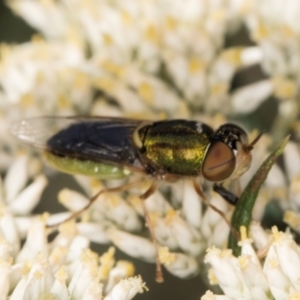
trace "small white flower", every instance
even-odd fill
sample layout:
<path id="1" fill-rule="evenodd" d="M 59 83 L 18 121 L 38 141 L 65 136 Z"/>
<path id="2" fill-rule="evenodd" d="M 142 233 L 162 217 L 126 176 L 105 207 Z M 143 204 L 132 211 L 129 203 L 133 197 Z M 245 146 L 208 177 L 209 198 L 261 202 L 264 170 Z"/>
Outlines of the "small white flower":
<path id="1" fill-rule="evenodd" d="M 300 171 L 300 153 L 299 146 L 297 143 L 290 141 L 286 146 L 284 152 L 284 161 L 288 179 L 291 181 L 299 175 Z"/>
<path id="2" fill-rule="evenodd" d="M 114 230 L 112 229 L 110 233 L 110 238 L 113 243 L 119 248 L 126 253 L 134 257 L 139 258 L 145 261 L 152 262 L 156 261 L 155 260 L 155 251 L 154 246 L 150 240 L 145 238 L 141 237 L 122 231 L 118 230 Z"/>
<path id="3" fill-rule="evenodd" d="M 108 232 L 107 231 L 111 224 L 107 223 L 104 219 L 103 221 L 98 223 L 86 222 L 81 222 L 77 224 L 77 228 L 80 234 L 86 237 L 92 242 L 103 244 L 107 244 L 110 241 Z"/>
<path id="4" fill-rule="evenodd" d="M 179 248 L 186 253 L 191 255 L 198 256 L 203 250 L 203 244 L 201 241 L 201 236 L 200 232 L 188 224 L 185 219 L 181 218 L 176 211 L 170 211 L 166 217 L 166 221 L 171 233 L 176 240 Z"/>
<path id="5" fill-rule="evenodd" d="M 18 262 L 22 262 L 24 261 L 33 259 L 39 252 L 45 252 L 47 255 L 47 245 L 46 230 L 44 220 L 41 219 L 43 218 L 36 218 L 32 223 L 30 227 L 28 232 L 26 241 L 20 252 L 18 254 L 16 258 L 17 263 Z"/>
<path id="6" fill-rule="evenodd" d="M 201 231 L 205 240 L 206 240 L 208 245 L 216 245 L 222 247 L 226 241 L 229 233 L 229 228 L 222 217 L 210 208 L 207 208 L 202 218 Z M 229 218 L 231 213 L 229 205 L 224 201 L 219 194 L 213 192 L 210 198 L 210 203 L 217 207 L 225 213 Z"/>
<path id="7" fill-rule="evenodd" d="M 250 230 L 251 236 L 251 237 L 256 248 L 256 249 L 260 250 L 265 248 L 268 244 L 270 241 L 270 234 L 266 232 L 259 223 L 255 222 L 251 222 Z"/>
<path id="8" fill-rule="evenodd" d="M 105 289 L 105 293 L 107 293 L 111 291 L 114 287 L 120 280 L 120 278 L 124 278 L 127 276 L 133 276 L 134 274 L 134 269 L 132 264 L 128 262 L 124 261 L 118 261 L 115 266 L 116 267 L 111 268 L 110 272 L 109 272 L 107 281 Z"/>
<path id="9" fill-rule="evenodd" d="M 44 189 L 47 184 L 47 179 L 42 175 L 37 176 L 32 183 L 26 187 L 25 187 L 31 176 L 30 171 L 30 159 L 28 155 L 20 154 L 14 162 L 10 167 L 2 185 L 0 183 L 0 189 L 1 199 L 2 205 L 5 205 L 12 213 L 20 215 L 25 215 L 31 212 L 38 203 L 41 195 Z"/>
<path id="10" fill-rule="evenodd" d="M 170 273 L 180 278 L 187 278 L 196 276 L 199 272 L 199 264 L 196 259 L 192 256 L 181 253 L 169 252 L 168 248 L 164 247 L 159 250 L 160 263 L 161 262 Z"/>
<path id="11" fill-rule="evenodd" d="M 192 185 L 192 183 L 186 180 L 183 184 L 182 208 L 182 213 L 188 224 L 192 225 L 195 228 L 200 229 L 201 227 L 202 215 L 202 205 L 200 201 L 199 202 L 199 197 Z"/>
<path id="12" fill-rule="evenodd" d="M 260 81 L 239 89 L 234 92 L 231 98 L 232 102 L 232 107 L 234 111 L 241 114 L 245 113 L 249 113 L 253 111 L 267 98 L 272 94 L 273 90 L 272 82 L 269 80 L 263 80 L 265 81 Z"/>
<path id="13" fill-rule="evenodd" d="M 133 277 L 135 278 L 124 279 L 120 281 L 104 299 L 105 300 L 129 300 L 133 298 L 137 293 L 142 293 L 146 288 L 145 284 L 142 281 L 140 277 Z"/>
<path id="14" fill-rule="evenodd" d="M 66 269 L 66 266 L 62 265 L 55 274 L 55 280 L 51 289 L 51 293 L 55 295 L 59 300 L 63 300 L 68 298 L 69 293 L 67 288 L 66 281 L 68 278 L 68 273 Z"/>
<path id="15" fill-rule="evenodd" d="M 233 257 L 230 250 L 225 250 L 221 251 L 221 250 L 214 248 L 210 248 L 206 257 L 205 262 L 209 262 L 213 269 L 219 284 L 222 288 L 225 294 L 231 297 L 236 298 L 241 298 L 249 296 L 249 291 L 245 285 L 241 277 L 240 271 L 236 268 L 235 264 L 237 263 L 236 259 Z"/>

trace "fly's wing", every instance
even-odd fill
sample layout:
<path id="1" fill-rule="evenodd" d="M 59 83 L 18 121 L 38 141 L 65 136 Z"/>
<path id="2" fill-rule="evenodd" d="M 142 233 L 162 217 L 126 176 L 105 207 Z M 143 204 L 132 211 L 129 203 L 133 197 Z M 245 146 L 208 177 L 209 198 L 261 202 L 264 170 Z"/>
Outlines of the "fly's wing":
<path id="1" fill-rule="evenodd" d="M 143 121 L 119 118 L 93 117 L 81 118 L 83 117 L 44 117 L 40 118 L 34 118 L 25 120 L 12 124 L 10 132 L 24 142 L 45 150 L 59 156 L 83 160 L 87 160 L 125 166 L 136 171 L 143 171 L 143 167 L 140 162 L 137 149 L 133 142 L 132 137 L 134 131 Z"/>

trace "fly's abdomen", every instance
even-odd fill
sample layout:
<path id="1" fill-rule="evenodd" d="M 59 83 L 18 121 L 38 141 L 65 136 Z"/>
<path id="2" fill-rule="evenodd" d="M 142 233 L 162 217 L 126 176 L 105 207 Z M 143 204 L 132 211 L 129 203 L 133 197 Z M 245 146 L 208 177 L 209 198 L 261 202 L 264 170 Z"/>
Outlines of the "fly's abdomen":
<path id="1" fill-rule="evenodd" d="M 132 147 L 130 135 L 136 126 L 135 124 L 118 122 L 114 120 L 106 120 L 104 121 L 89 121 L 72 124 L 61 130 L 49 138 L 46 143 L 46 148 L 44 152 L 44 156 L 49 164 L 54 168 L 66 173 L 77 174 L 94 177 L 101 179 L 113 179 L 122 178 L 128 175 L 130 168 L 126 168 L 127 165 L 135 166 L 139 163 L 136 159 L 136 149 Z"/>
<path id="2" fill-rule="evenodd" d="M 49 165 L 55 169 L 65 173 L 82 175 L 96 178 L 101 179 L 116 179 L 123 178 L 129 175 L 130 171 L 127 169 L 122 167 L 104 163 L 91 161 L 92 160 L 82 160 L 63 156 L 59 156 L 52 153 L 48 151 L 44 151 L 43 155 L 46 161 Z"/>
<path id="3" fill-rule="evenodd" d="M 210 127 L 199 122 L 179 120 L 167 121 L 153 123 L 153 124 L 140 129 L 140 136 L 143 146 L 141 150 L 142 152 L 142 157 L 153 170 L 158 173 L 166 173 L 175 174 L 183 176 L 198 176 L 201 172 L 201 168 L 207 148 L 209 144 L 211 135 L 213 131 Z"/>

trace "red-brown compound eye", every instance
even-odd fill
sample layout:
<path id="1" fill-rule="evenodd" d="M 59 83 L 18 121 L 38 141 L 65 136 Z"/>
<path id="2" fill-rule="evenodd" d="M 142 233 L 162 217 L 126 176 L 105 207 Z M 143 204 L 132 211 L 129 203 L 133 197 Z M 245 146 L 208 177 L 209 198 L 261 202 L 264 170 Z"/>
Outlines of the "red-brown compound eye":
<path id="1" fill-rule="evenodd" d="M 222 181 L 230 177 L 233 172 L 235 168 L 236 161 L 235 156 L 233 150 L 224 143 L 219 141 L 215 141 L 210 145 L 205 157 L 202 168 L 202 173 L 205 179 L 209 181 L 217 182 Z"/>

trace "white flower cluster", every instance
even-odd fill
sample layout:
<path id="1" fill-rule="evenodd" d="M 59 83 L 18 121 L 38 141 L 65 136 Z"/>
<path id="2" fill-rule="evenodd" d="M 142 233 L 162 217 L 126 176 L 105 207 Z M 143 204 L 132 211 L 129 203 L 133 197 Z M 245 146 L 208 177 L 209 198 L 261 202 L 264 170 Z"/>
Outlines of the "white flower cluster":
<path id="1" fill-rule="evenodd" d="M 87 211 L 82 215 L 80 223 L 63 226 L 57 237 L 49 244 L 46 240 L 45 220 L 28 217 L 38 201 L 47 181 L 40 173 L 40 167 L 36 160 L 20 155 L 12 165 L 19 147 L 7 134 L 8 122 L 29 116 L 81 114 L 150 118 L 195 118 L 217 126 L 226 119 L 215 114 L 221 111 L 224 116 L 242 115 L 253 111 L 271 94 L 289 101 L 280 101 L 278 114 L 284 121 L 278 123 L 285 133 L 299 115 L 298 85 L 300 76 L 299 27 L 297 20 L 300 10 L 299 1 L 249 0 L 210 1 L 150 0 L 103 1 L 91 0 L 9 0 L 8 5 L 40 33 L 43 37 L 34 37 L 30 42 L 12 46 L 1 44 L 0 49 L 0 170 L 9 170 L 1 186 L 0 245 L 0 290 L 11 299 L 41 299 L 45 297 L 60 299 L 130 299 L 145 288 L 140 278 L 123 279 L 133 273 L 129 264 L 115 264 L 112 249 L 99 258 L 88 249 L 90 241 L 100 243 L 113 243 L 129 255 L 151 262 L 155 261 L 155 249 L 149 238 L 141 237 L 143 210 L 138 196 L 145 190 L 145 186 L 138 187 L 126 200 L 121 195 L 105 194 Z M 208 245 L 225 246 L 229 228 L 211 208 L 203 212 L 201 203 L 192 186 L 187 181 L 168 188 L 166 193 L 158 191 L 145 201 L 158 242 L 160 260 L 169 272 L 181 278 L 193 276 L 199 272 L 204 251 Z M 278 233 L 274 228 L 272 243 L 262 266 L 248 239 L 242 240 L 243 255 L 236 260 L 228 250 L 211 250 L 206 258 L 214 270 L 215 276 L 226 296 L 213 295 L 210 291 L 202 299 L 285 299 L 300 296 L 296 278 L 298 265 L 298 247 L 287 234 Z M 286 178 L 278 166 L 274 166 L 260 194 L 252 216 L 259 221 L 270 198 L 278 198 L 284 209 L 291 209 L 285 215 L 285 221 L 300 233 L 299 196 L 300 151 L 298 145 L 290 143 L 285 151 Z M 260 62 L 270 78 L 230 92 L 230 85 L 236 71 Z M 225 36 L 235 31 L 244 22 L 257 46 L 224 48 Z M 73 191 L 63 190 L 58 197 L 70 211 L 76 211 L 88 203 L 89 198 Z M 268 139 L 265 135 L 257 145 L 251 169 L 241 180 L 242 189 L 267 154 Z M 211 202 L 230 216 L 231 210 L 218 195 L 212 193 L 209 198 Z M 255 228 L 253 238 L 260 248 L 267 243 L 266 233 Z M 89 195 L 98 192 L 102 186 L 79 179 Z M 67 217 L 69 213 L 49 216 L 48 221 L 53 224 Z M 300 136 L 299 121 L 294 127 Z M 26 242 L 22 248 L 19 241 L 26 237 Z M 258 231 L 264 240 L 257 241 Z"/>
<path id="2" fill-rule="evenodd" d="M 0 213 L 0 281 L 1 299 L 12 299 L 17 300 L 24 299 L 85 299 L 128 300 L 133 298 L 137 293 L 141 293 L 146 288 L 140 277 L 132 277 L 135 269 L 131 263 L 123 261 L 115 262 L 113 247 L 100 257 L 89 249 L 90 241 L 77 232 L 75 225 L 71 223 L 61 226 L 58 235 L 49 243 L 46 238 L 50 232 L 46 227 L 46 222 L 49 217 L 46 213 L 43 217 L 35 218 L 28 216 L 38 202 L 47 182 L 44 176 L 38 175 L 31 184 L 25 187 L 30 177 L 30 159 L 24 155 L 20 155 L 9 169 L 6 178 L 0 185 L 1 204 Z M 21 240 L 27 239 L 22 247 Z"/>
<path id="3" fill-rule="evenodd" d="M 266 257 L 262 263 L 259 258 L 252 245 L 252 241 L 244 236 L 240 243 L 241 249 L 241 255 L 237 258 L 232 255 L 231 250 L 222 250 L 215 248 L 209 249 L 205 261 L 211 265 L 210 278 L 212 284 L 218 283 L 226 296 L 215 295 L 209 291 L 200 299 L 205 300 L 229 300 L 252 299 L 260 299 L 264 300 L 273 299 L 279 300 L 290 299 L 297 299 L 300 294 L 299 275 L 300 277 L 300 248 L 293 239 L 291 235 L 287 233 L 279 232 L 277 228 L 273 227 L 271 236 L 266 235 L 257 224 L 252 226 L 252 236 L 255 243 L 266 245 Z"/>
<path id="4" fill-rule="evenodd" d="M 250 32 L 251 37 L 259 46 L 262 51 L 263 56 L 262 65 L 266 72 L 273 76 L 278 76 L 282 78 L 291 79 L 290 81 L 287 80 L 285 85 L 281 85 L 277 84 L 276 89 L 279 98 L 287 99 L 295 96 L 297 92 L 296 85 L 300 83 L 300 60 L 299 56 L 300 48 L 299 44 L 300 30 L 298 23 L 298 18 L 300 10 L 300 3 L 296 0 L 290 0 L 283 2 L 279 1 L 265 0 L 260 1 L 254 0 L 252 3 L 252 8 L 248 10 L 248 14 L 245 20 Z"/>
<path id="5" fill-rule="evenodd" d="M 262 54 L 261 65 L 263 69 L 270 77 L 269 81 L 272 87 L 272 93 L 278 100 L 279 105 L 277 118 L 273 131 L 274 139 L 278 141 L 291 129 L 299 131 L 299 123 L 295 128 L 295 122 L 300 123 L 297 121 L 300 112 L 299 105 L 300 61 L 300 44 L 299 46 L 300 32 L 298 18 L 300 11 L 300 3 L 296 0 L 281 1 L 263 0 L 254 0 L 245 18 L 245 23 L 252 39 L 258 46 Z"/>
<path id="6" fill-rule="evenodd" d="M 45 229 L 45 221 L 41 218 L 37 218 L 31 222 L 25 244 L 16 256 L 12 258 L 12 245 L 3 239 L 1 243 L 1 291 L 4 298 L 10 294 L 10 299 L 40 299 L 52 296 L 53 299 L 104 299 L 108 300 L 119 299 L 130 300 L 138 293 L 142 293 L 145 287 L 140 277 L 130 278 L 126 278 L 133 275 L 133 267 L 131 263 L 121 261 L 116 263 L 113 257 L 114 251 L 112 248 L 100 257 L 89 249 L 89 243 L 87 239 L 79 235 L 72 224 L 65 225 L 55 239 L 49 244 L 47 241 L 47 233 Z"/>
<path id="7" fill-rule="evenodd" d="M 210 2 L 190 0 L 185 2 L 177 1 L 140 1 L 132 0 L 125 3 L 110 1 L 49 1 L 16 0 L 8 2 L 13 10 L 44 35 L 52 46 L 60 49 L 68 57 L 66 61 L 80 73 L 84 72 L 93 86 L 102 90 L 119 103 L 123 112 L 139 113 L 149 111 L 149 107 L 166 112 L 173 117 L 187 115 L 186 101 L 207 111 L 218 111 L 221 104 L 225 113 L 248 112 L 255 109 L 271 92 L 270 82 L 262 82 L 251 86 L 251 106 L 248 100 L 249 87 L 241 90 L 232 96 L 232 106 L 229 93 L 231 79 L 238 68 L 253 64 L 261 60 L 261 52 L 259 48 L 251 47 L 235 47 L 223 49 L 225 36 L 238 27 L 249 8 L 245 1 L 218 1 Z M 57 74 L 52 72 L 61 82 L 60 86 L 65 87 L 72 83 L 72 79 L 57 77 Z M 102 102 L 93 111 L 101 114 Z M 46 73 L 50 73 L 59 63 L 59 59 Z M 86 58 L 85 52 L 90 50 L 90 57 Z"/>

